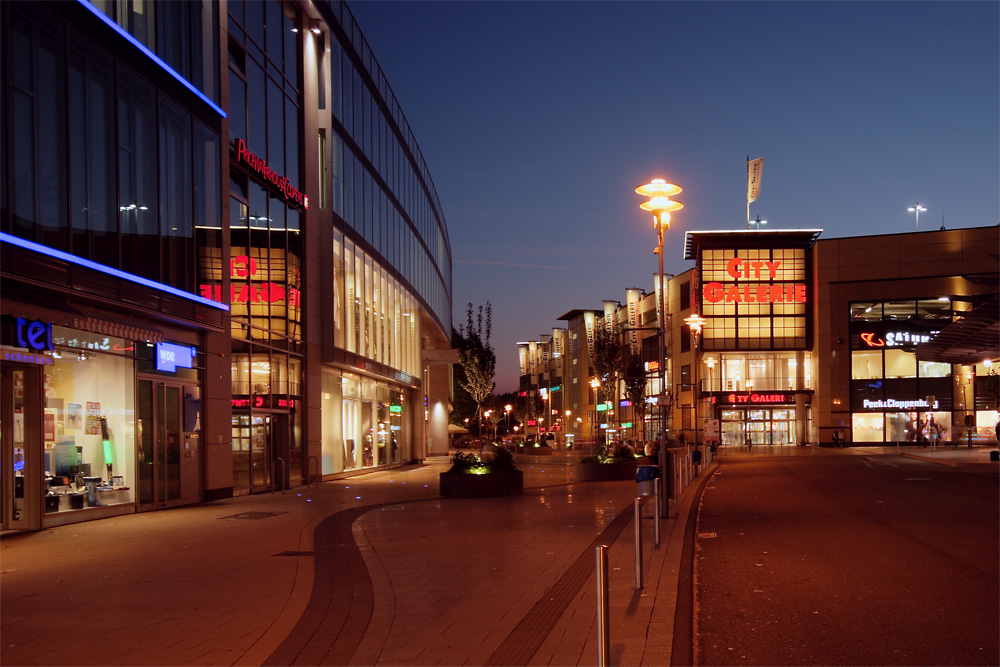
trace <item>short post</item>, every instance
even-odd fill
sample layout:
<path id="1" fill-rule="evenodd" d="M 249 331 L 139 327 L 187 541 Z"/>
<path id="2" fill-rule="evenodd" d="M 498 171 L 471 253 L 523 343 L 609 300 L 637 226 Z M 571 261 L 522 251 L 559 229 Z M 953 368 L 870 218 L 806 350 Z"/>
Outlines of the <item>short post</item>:
<path id="1" fill-rule="evenodd" d="M 634 502 L 635 534 L 635 590 L 641 590 L 643 586 L 642 541 L 641 518 L 641 509 L 640 498 L 636 498 Z"/>
<path id="2" fill-rule="evenodd" d="M 660 518 L 661 478 L 657 477 L 654 481 L 654 539 L 656 548 L 660 547 Z"/>
<path id="3" fill-rule="evenodd" d="M 598 635 L 597 639 L 598 651 L 598 658 L 597 663 L 598 667 L 607 667 L 610 655 L 609 631 L 608 574 L 608 558 L 606 545 L 598 545 L 596 549 L 597 612 L 597 623 Z"/>

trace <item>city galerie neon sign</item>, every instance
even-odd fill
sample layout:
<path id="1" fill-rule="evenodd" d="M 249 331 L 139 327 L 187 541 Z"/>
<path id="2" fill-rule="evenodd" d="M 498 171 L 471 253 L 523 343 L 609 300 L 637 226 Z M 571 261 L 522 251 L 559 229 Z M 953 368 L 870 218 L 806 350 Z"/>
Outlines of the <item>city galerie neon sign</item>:
<path id="1" fill-rule="evenodd" d="M 732 285 L 728 287 L 718 282 L 710 282 L 704 286 L 704 300 L 710 303 L 729 302 L 739 303 L 744 302 L 750 303 L 763 302 L 807 302 L 806 284 L 776 285 L 759 284 L 755 285 Z M 746 278 L 775 280 L 781 261 L 745 261 L 737 256 L 727 262 L 726 272 L 735 279 Z"/>
<path id="2" fill-rule="evenodd" d="M 285 199 L 298 205 L 308 210 L 308 197 L 292 185 L 287 177 L 279 175 L 268 166 L 266 161 L 249 151 L 243 139 L 236 139 L 235 146 L 236 161 L 246 166 L 265 181 L 276 187 Z"/>

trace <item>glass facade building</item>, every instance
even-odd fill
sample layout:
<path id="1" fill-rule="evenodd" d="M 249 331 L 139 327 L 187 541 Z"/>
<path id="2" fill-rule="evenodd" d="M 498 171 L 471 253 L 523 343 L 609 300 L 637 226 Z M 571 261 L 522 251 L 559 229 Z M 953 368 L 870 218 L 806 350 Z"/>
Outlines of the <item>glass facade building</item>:
<path id="1" fill-rule="evenodd" d="M 2 131 L 0 135 L 0 255 L 3 281 L 2 528 L 28 529 L 261 491 L 412 461 L 446 445 L 451 319 L 451 251 L 445 219 L 428 169 L 402 111 L 348 7 L 343 2 L 78 0 L 64 3 L 24 2 L 2 4 Z"/>

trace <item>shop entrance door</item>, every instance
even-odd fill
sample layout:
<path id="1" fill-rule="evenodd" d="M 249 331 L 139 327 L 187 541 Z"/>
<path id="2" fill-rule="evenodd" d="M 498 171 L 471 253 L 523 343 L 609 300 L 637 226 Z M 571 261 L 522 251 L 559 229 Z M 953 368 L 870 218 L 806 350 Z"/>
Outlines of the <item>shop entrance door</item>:
<path id="1" fill-rule="evenodd" d="M 0 369 L 0 509 L 2 513 L 1 530 L 37 530 L 41 529 L 42 465 L 42 374 L 39 366 L 5 363 Z"/>
<path id="2" fill-rule="evenodd" d="M 283 413 L 265 413 L 257 412 L 252 414 L 234 414 L 232 419 L 233 429 L 234 489 L 245 489 L 252 493 L 270 492 L 272 488 L 281 489 L 284 482 L 286 489 L 288 484 L 289 416 Z"/>
<path id="3" fill-rule="evenodd" d="M 198 502 L 201 498 L 201 455 L 199 443 L 200 411 L 198 388 L 193 386 L 139 378 L 136 397 L 136 430 L 138 445 L 138 490 L 139 510 L 151 510 Z"/>

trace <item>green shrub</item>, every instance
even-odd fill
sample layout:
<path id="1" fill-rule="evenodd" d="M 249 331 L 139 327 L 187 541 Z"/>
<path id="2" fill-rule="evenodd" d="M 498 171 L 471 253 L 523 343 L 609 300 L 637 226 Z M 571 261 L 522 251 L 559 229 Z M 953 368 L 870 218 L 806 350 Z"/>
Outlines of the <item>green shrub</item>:
<path id="1" fill-rule="evenodd" d="M 506 449 L 498 446 L 496 450 L 483 456 L 474 453 L 456 452 L 451 459 L 452 465 L 448 472 L 467 474 L 484 474 L 498 472 L 507 472 L 516 471 L 512 453 Z"/>

